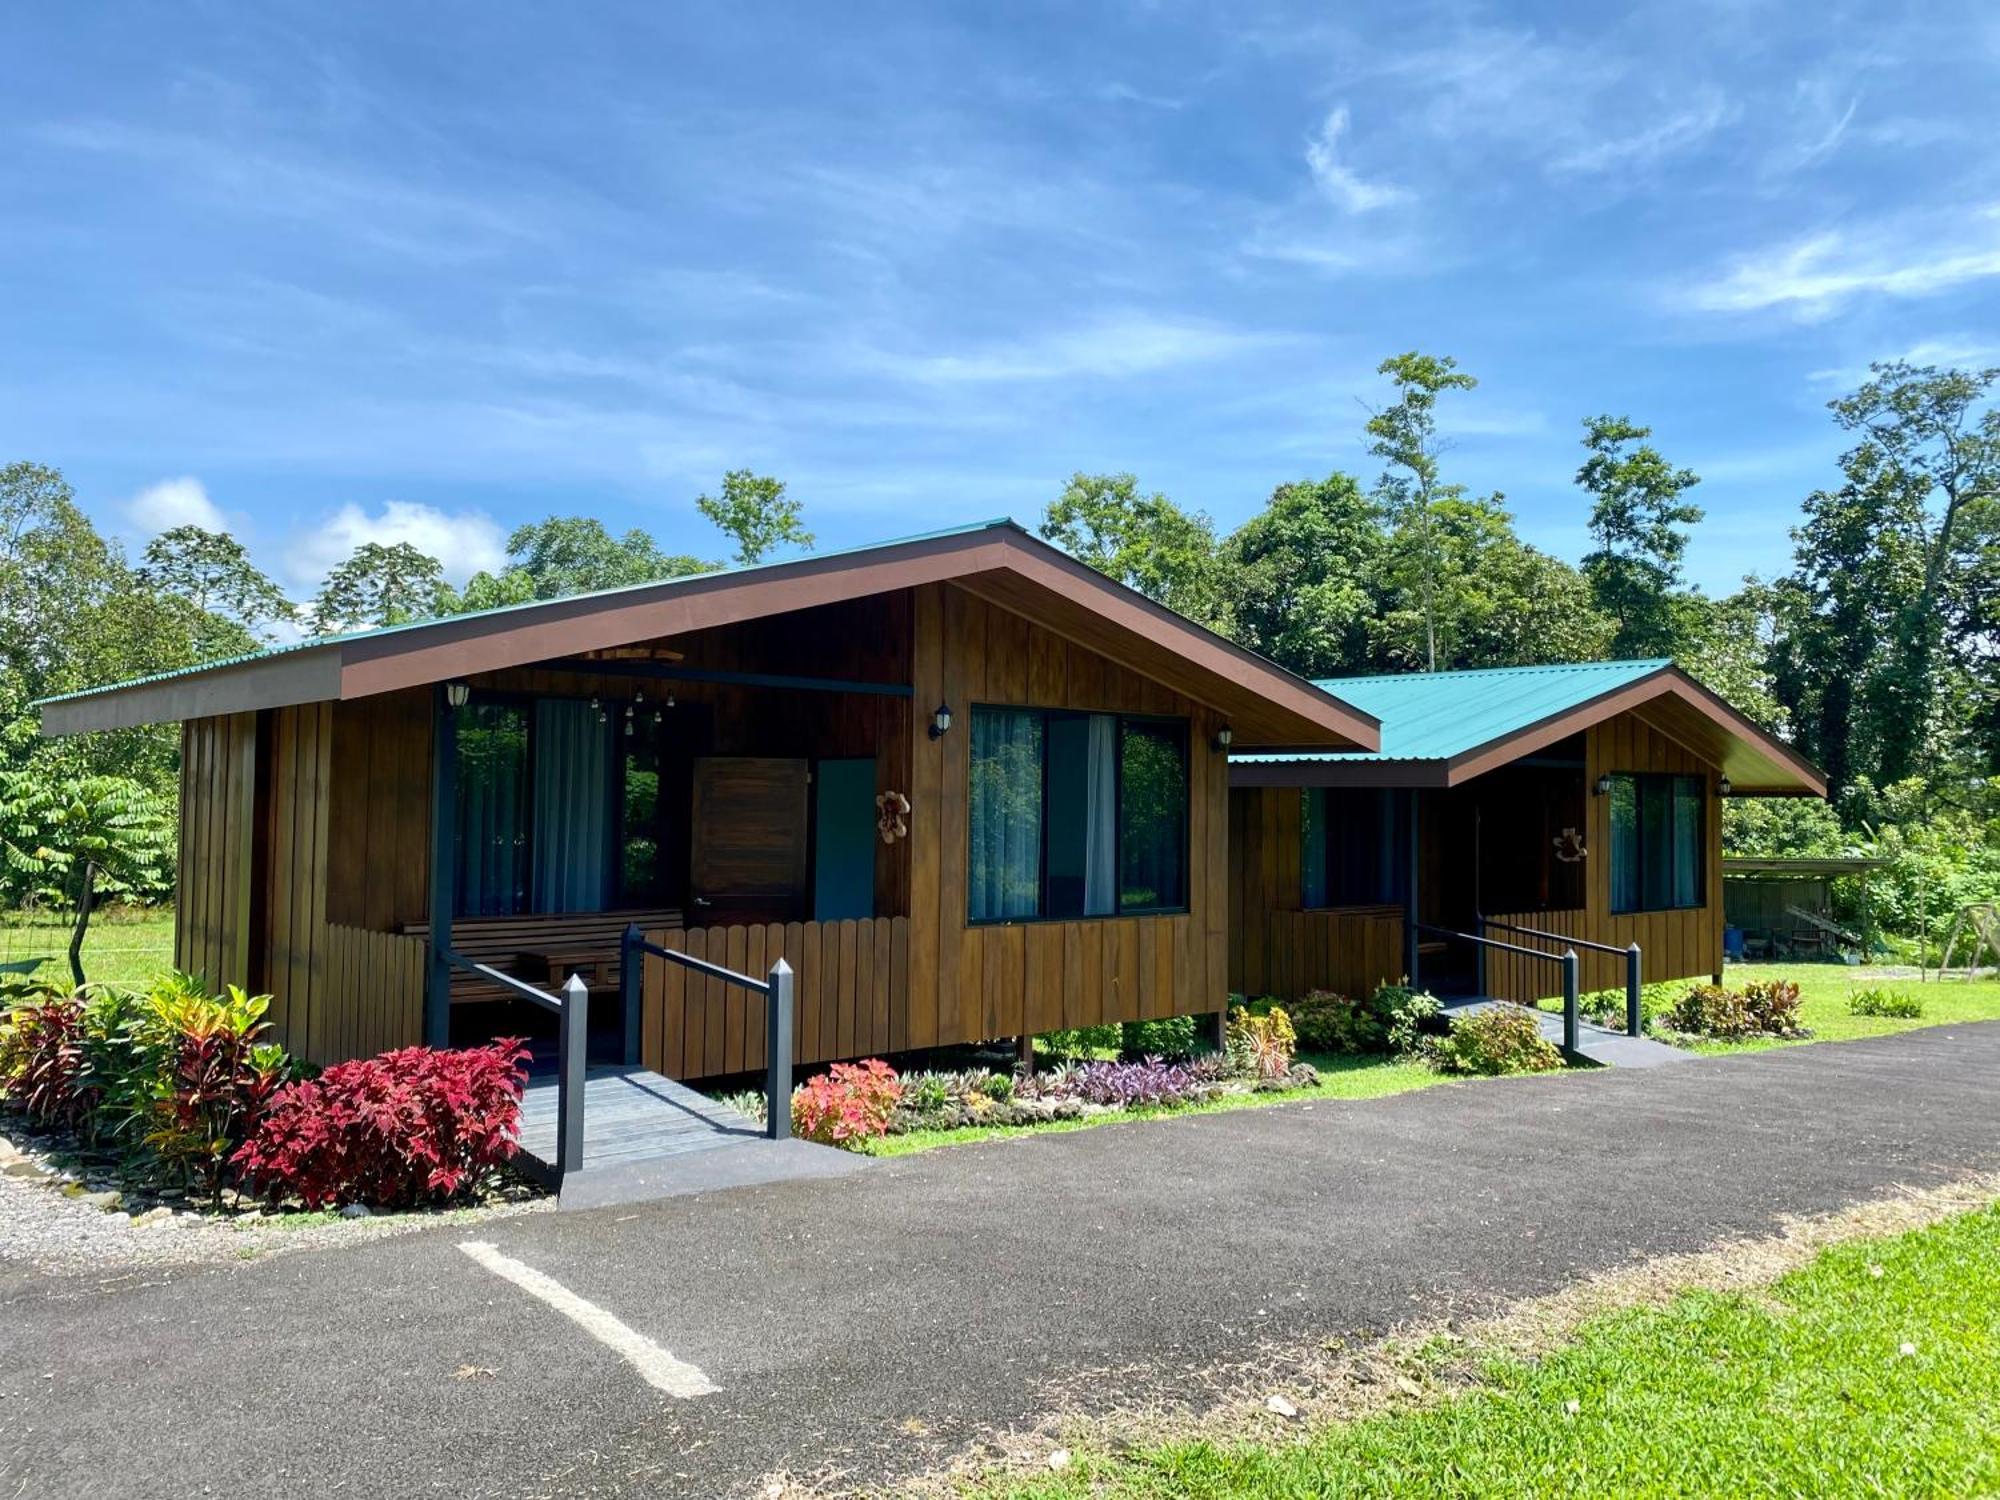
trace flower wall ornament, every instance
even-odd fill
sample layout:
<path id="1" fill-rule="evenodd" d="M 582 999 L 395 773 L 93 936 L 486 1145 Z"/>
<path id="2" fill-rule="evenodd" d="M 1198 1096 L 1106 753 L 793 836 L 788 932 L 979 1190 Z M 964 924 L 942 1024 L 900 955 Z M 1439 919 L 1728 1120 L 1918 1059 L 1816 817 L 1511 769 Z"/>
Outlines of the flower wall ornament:
<path id="1" fill-rule="evenodd" d="M 1569 864 L 1581 863 L 1587 858 L 1588 850 L 1580 830 L 1574 827 L 1567 827 L 1552 840 L 1557 860 L 1562 863 Z"/>
<path id="2" fill-rule="evenodd" d="M 910 800 L 900 792 L 889 790 L 877 794 L 875 801 L 878 812 L 877 828 L 884 843 L 891 844 L 908 835 L 907 817 L 911 809 Z"/>

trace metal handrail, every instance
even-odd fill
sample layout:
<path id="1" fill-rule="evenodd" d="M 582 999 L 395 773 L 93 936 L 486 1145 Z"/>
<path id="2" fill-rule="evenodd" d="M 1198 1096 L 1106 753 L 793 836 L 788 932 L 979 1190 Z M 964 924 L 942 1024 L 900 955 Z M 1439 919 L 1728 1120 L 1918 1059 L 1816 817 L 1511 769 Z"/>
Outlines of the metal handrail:
<path id="1" fill-rule="evenodd" d="M 1604 953 L 1621 956 L 1626 960 L 1626 1034 L 1635 1038 L 1643 1035 L 1642 992 L 1642 949 L 1636 941 L 1624 948 L 1501 922 L 1485 917 L 1480 917 L 1481 927 L 1491 927 Z"/>
<path id="2" fill-rule="evenodd" d="M 560 1176 L 580 1170 L 583 1164 L 585 1136 L 584 1108 L 588 1050 L 588 988 L 578 974 L 570 974 L 560 997 L 493 967 L 468 958 L 446 945 L 435 949 L 447 964 L 496 982 L 514 994 L 559 1016 L 557 1075 L 558 1090 L 556 1170 Z"/>
<path id="3" fill-rule="evenodd" d="M 763 981 L 716 964 L 648 941 L 637 924 L 628 924 L 621 940 L 620 986 L 624 1009 L 626 1062 L 636 1066 L 640 1052 L 640 1011 L 641 955 L 650 955 L 766 997 L 766 1136 L 774 1141 L 791 1137 L 791 1086 L 794 1061 L 793 1024 L 794 971 L 784 957 L 777 958 Z"/>
<path id="4" fill-rule="evenodd" d="M 1578 1003 L 1579 997 L 1579 959 L 1573 948 L 1560 955 L 1474 934 L 1420 922 L 1412 923 L 1413 930 L 1465 941 L 1479 946 L 1506 951 L 1529 957 L 1558 963 L 1561 967 L 1563 983 L 1563 1050 L 1572 1055 L 1578 1054 L 1580 1035 Z M 1418 976 L 1413 973 L 1409 981 L 1412 986 L 1418 985 Z"/>

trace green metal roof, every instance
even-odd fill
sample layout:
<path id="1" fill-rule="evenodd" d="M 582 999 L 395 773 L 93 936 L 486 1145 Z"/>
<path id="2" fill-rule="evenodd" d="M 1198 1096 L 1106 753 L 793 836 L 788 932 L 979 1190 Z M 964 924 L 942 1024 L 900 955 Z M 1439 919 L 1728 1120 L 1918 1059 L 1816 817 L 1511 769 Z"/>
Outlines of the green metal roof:
<path id="1" fill-rule="evenodd" d="M 457 621 L 491 617 L 595 598 L 605 598 L 643 590 L 655 590 L 700 581 L 705 583 L 724 576 L 737 576 L 801 562 L 857 555 L 910 544 L 997 529 L 1027 530 L 1016 521 L 1002 517 L 833 551 L 812 553 L 756 564 L 725 567 L 701 573 L 613 587 L 550 599 L 539 599 L 446 616 L 434 616 L 356 631 L 324 635 L 290 643 L 34 700 L 31 708 L 147 685 L 363 639 L 414 631 L 448 620 Z"/>
<path id="2" fill-rule="evenodd" d="M 1232 757 L 1233 762 L 1256 763 L 1307 761 L 1354 762 L 1447 761 L 1672 666 L 1669 658 L 1322 679 L 1315 685 L 1381 721 L 1381 747 L 1373 753 L 1247 754 Z"/>

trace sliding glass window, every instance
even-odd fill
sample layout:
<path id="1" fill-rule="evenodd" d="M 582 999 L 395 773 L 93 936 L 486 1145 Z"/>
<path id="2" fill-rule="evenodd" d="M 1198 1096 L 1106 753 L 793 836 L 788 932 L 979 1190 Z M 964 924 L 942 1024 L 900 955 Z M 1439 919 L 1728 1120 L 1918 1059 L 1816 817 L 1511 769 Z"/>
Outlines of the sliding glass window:
<path id="1" fill-rule="evenodd" d="M 1705 905 L 1705 785 L 1702 777 L 1659 774 L 1618 774 L 1610 776 L 1610 899 L 1613 913 L 1692 908 Z"/>
<path id="2" fill-rule="evenodd" d="M 1078 917 L 1185 909 L 1187 898 L 1188 741 L 1186 721 L 976 706 L 971 713 L 971 794 L 969 854 L 969 916 L 975 922 Z"/>

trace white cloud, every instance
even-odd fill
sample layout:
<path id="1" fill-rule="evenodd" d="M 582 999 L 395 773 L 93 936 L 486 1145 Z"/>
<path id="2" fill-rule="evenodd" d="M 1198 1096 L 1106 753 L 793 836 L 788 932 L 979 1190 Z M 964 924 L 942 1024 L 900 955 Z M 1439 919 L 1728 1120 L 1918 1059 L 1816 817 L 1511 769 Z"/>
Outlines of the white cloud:
<path id="1" fill-rule="evenodd" d="M 878 352 L 861 356 L 863 362 L 885 373 L 916 381 L 949 383 L 1047 381 L 1075 378 L 1117 379 L 1264 350 L 1290 341 L 1289 335 L 1238 329 L 1209 322 L 1129 314 L 1107 317 L 1028 340 L 948 354 L 916 357 Z"/>
<path id="2" fill-rule="evenodd" d="M 1909 299 L 1936 295 L 1969 282 L 2000 276 L 2000 205 L 1990 205 L 1971 217 L 1972 232 L 1953 235 L 1949 225 L 1909 223 L 1879 226 L 1861 233 L 1828 229 L 1788 245 L 1738 258 L 1725 272 L 1691 288 L 1687 302 L 1701 311 L 1739 313 L 1781 309 L 1807 322 L 1824 318 L 1852 299 L 1873 294 Z"/>
<path id="3" fill-rule="evenodd" d="M 296 538 L 287 556 L 291 575 L 299 584 L 316 588 L 331 569 L 347 559 L 359 545 L 372 542 L 390 546 L 403 541 L 442 561 L 446 577 L 459 584 L 477 571 L 496 569 L 505 562 L 505 534 L 498 522 L 484 511 L 471 510 L 449 513 L 416 502 L 390 501 L 372 514 L 356 503 L 344 505 L 309 532 Z"/>
<path id="4" fill-rule="evenodd" d="M 1636 133 L 1602 139 L 1575 148 L 1551 161 L 1551 168 L 1559 172 L 1586 173 L 1643 168 L 1699 143 L 1735 117 L 1735 110 L 1718 94 L 1714 94 L 1690 108 L 1667 117 Z"/>
<path id="5" fill-rule="evenodd" d="M 2000 364 L 2000 343 L 1960 336 L 1920 340 L 1897 353 L 1872 355 L 1868 361 L 1811 371 L 1807 378 L 1814 383 L 1856 386 L 1872 378 L 1868 363 L 1905 363 L 1918 367 L 1931 366 L 1946 368 L 1976 369 Z"/>
<path id="6" fill-rule="evenodd" d="M 161 481 L 138 492 L 123 507 L 125 517 L 137 532 L 148 538 L 177 526 L 196 526 L 209 531 L 220 532 L 230 530 L 228 521 L 209 496 L 200 480 L 191 475 Z"/>
<path id="7" fill-rule="evenodd" d="M 1328 114 L 1317 137 L 1309 141 L 1306 148 L 1306 160 L 1315 182 L 1330 199 L 1348 213 L 1364 213 L 1407 200 L 1410 196 L 1408 190 L 1394 184 L 1365 180 L 1340 159 L 1341 140 L 1348 130 L 1349 116 L 1346 106 L 1339 106 Z"/>

